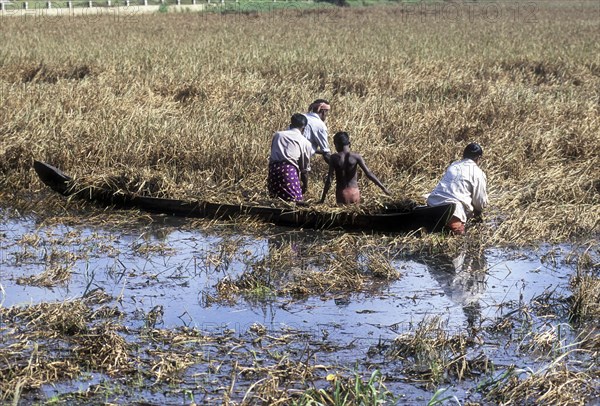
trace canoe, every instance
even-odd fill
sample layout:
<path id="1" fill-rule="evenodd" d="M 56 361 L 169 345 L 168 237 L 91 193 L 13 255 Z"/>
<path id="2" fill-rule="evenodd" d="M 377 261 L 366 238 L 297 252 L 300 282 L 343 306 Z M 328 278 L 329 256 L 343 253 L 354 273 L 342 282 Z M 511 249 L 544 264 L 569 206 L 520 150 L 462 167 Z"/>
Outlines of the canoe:
<path id="1" fill-rule="evenodd" d="M 54 166 L 35 160 L 34 169 L 41 181 L 55 191 L 63 195 L 92 201 L 102 205 L 123 208 L 135 208 L 149 212 L 185 217 L 194 217 L 220 219 L 231 219 L 241 216 L 249 216 L 278 225 L 318 229 L 341 228 L 351 230 L 402 232 L 421 230 L 429 232 L 440 232 L 454 211 L 454 203 L 437 207 L 419 206 L 407 211 L 393 208 L 384 209 L 377 213 L 337 212 L 336 213 L 320 211 L 307 206 L 274 207 L 255 205 L 247 203 L 237 205 L 215 203 L 204 201 L 180 200 L 129 195 L 92 187 L 75 186 L 73 179 Z"/>

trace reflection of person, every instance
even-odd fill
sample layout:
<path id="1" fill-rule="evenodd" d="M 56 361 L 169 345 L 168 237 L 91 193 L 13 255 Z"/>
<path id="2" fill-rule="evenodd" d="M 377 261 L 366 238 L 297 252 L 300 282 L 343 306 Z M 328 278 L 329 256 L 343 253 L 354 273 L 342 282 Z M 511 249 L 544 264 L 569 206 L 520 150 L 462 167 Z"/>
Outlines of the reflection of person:
<path id="1" fill-rule="evenodd" d="M 469 143 L 463 153 L 463 159 L 452 163 L 447 169 L 442 178 L 427 199 L 427 206 L 437 206 L 455 202 L 455 210 L 447 226 L 453 234 L 462 235 L 465 231 L 465 223 L 470 216 L 480 216 L 487 203 L 487 182 L 485 173 L 477 166 L 484 152 L 480 145 L 475 143 Z"/>
<path id="2" fill-rule="evenodd" d="M 446 295 L 455 303 L 462 307 L 470 327 L 474 327 L 478 319 L 480 319 L 481 307 L 479 301 L 485 290 L 486 284 L 486 270 L 487 262 L 485 257 L 482 252 L 472 253 L 465 250 L 453 258 L 446 256 L 440 256 L 424 261 L 428 267 L 429 271 L 432 276 L 438 283 Z"/>
<path id="3" fill-rule="evenodd" d="M 276 132 L 272 138 L 268 177 L 267 183 L 270 196 L 285 200 L 298 202 L 303 200 L 303 195 L 306 191 L 308 186 L 308 171 L 310 171 L 311 143 L 302 135 L 308 121 L 304 115 L 297 113 L 291 117 L 290 129 Z"/>
<path id="4" fill-rule="evenodd" d="M 328 139 L 328 131 L 325 122 L 330 110 L 330 105 L 328 101 L 324 99 L 316 99 L 309 107 L 308 112 L 304 115 L 307 119 L 307 124 L 303 134 L 310 142 L 312 146 L 312 154 L 322 154 L 325 161 L 329 163 L 330 149 Z"/>
<path id="5" fill-rule="evenodd" d="M 356 204 L 360 203 L 360 194 L 357 179 L 357 168 L 360 167 L 368 179 L 369 179 L 382 189 L 389 196 L 389 192 L 379 180 L 367 167 L 361 155 L 350 151 L 350 140 L 347 132 L 337 132 L 334 137 L 334 143 L 337 153 L 330 156 L 329 163 L 329 171 L 326 180 L 320 203 L 324 202 L 327 193 L 330 187 L 332 178 L 335 172 L 336 184 L 336 202 L 339 204 Z"/>

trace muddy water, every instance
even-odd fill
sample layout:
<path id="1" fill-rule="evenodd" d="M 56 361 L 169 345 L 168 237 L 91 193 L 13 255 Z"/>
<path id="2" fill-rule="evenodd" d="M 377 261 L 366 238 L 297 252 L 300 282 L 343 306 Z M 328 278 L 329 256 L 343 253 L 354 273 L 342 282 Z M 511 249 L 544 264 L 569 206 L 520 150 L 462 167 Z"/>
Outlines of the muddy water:
<path id="1" fill-rule="evenodd" d="M 159 226 L 155 224 L 123 231 L 75 226 L 55 225 L 38 227 L 33 220 L 6 220 L 1 227 L 0 260 L 4 290 L 3 305 L 7 307 L 44 301 L 60 301 L 80 297 L 88 291 L 99 288 L 114 297 L 122 297 L 121 303 L 126 311 L 146 312 L 158 305 L 164 308 L 163 327 L 187 326 L 205 329 L 212 326 L 236 328 L 257 322 L 272 327 L 287 325 L 299 328 L 328 328 L 340 333 L 355 336 L 395 336 L 399 327 L 421 319 L 427 315 L 441 315 L 449 318 L 450 325 L 459 328 L 467 323 L 493 319 L 502 315 L 502 310 L 507 304 L 528 301 L 548 290 L 565 289 L 573 269 L 541 262 L 539 254 L 488 249 L 478 258 L 468 257 L 465 253 L 446 259 L 410 258 L 395 260 L 394 265 L 401 273 L 401 279 L 378 287 L 376 291 L 336 297 L 296 299 L 267 297 L 263 300 L 240 301 L 228 305 L 207 303 L 207 297 L 220 279 L 227 277 L 233 279 L 247 268 L 246 261 L 268 255 L 270 246 L 290 242 L 300 244 L 303 239 L 318 238 L 318 234 L 309 236 L 293 231 L 277 229 L 272 236 L 240 235 L 222 237 L 218 235 L 192 230 L 182 230 L 170 225 Z M 45 288 L 16 283 L 18 279 L 40 273 L 45 269 L 51 255 L 63 256 L 72 269 L 72 276 L 66 284 Z M 232 240 L 238 251 L 232 255 L 222 254 L 222 244 L 232 245 Z"/>
<path id="2" fill-rule="evenodd" d="M 242 234 L 227 228 L 204 232 L 194 229 L 184 222 L 172 223 L 160 217 L 151 223 L 136 223 L 125 228 L 58 224 L 46 225 L 35 218 L 17 219 L 4 215 L 0 227 L 0 303 L 7 307 L 79 298 L 95 289 L 103 289 L 127 316 L 126 323 L 135 329 L 147 323 L 146 315 L 153 309 L 162 308 L 162 317 L 155 322 L 158 328 L 193 327 L 209 332 L 228 330 L 244 333 L 255 323 L 263 324 L 268 331 L 299 330 L 337 344 L 339 348 L 319 355 L 319 361 L 350 366 L 363 359 L 370 348 L 411 329 L 427 316 L 439 315 L 448 322 L 448 330 L 457 331 L 489 325 L 508 312 L 549 292 L 561 296 L 568 296 L 568 281 L 574 270 L 562 260 L 569 247 L 547 247 L 536 254 L 489 248 L 476 257 L 462 253 L 453 258 L 437 258 L 397 256 L 392 265 L 403 275 L 398 280 L 375 284 L 366 292 L 302 297 L 237 297 L 232 302 L 215 301 L 215 284 L 225 278 L 234 279 L 248 268 L 249 263 L 269 255 L 269 250 L 288 243 L 300 253 L 305 243 L 321 239 L 325 245 L 328 236 L 317 232 L 308 234 L 288 229 L 274 229 L 258 234 Z M 66 282 L 47 287 L 33 286 L 24 279 L 41 273 L 58 263 L 69 268 L 71 275 Z M 415 399 L 432 394 L 414 387 L 410 391 Z M 505 354 L 496 356 L 503 364 L 519 360 Z"/>

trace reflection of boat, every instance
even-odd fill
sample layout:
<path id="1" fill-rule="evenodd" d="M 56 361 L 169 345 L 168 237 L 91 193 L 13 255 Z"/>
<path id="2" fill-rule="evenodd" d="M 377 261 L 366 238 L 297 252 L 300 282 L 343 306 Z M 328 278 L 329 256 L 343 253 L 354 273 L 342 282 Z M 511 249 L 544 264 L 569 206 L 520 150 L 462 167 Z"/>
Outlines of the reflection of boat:
<path id="1" fill-rule="evenodd" d="M 35 161 L 34 168 L 40 179 L 53 190 L 66 196 L 73 196 L 106 205 L 112 205 L 123 208 L 136 208 L 151 212 L 186 217 L 204 217 L 226 219 L 242 215 L 246 215 L 279 225 L 313 228 L 337 228 L 388 231 L 410 231 L 422 229 L 432 232 L 440 231 L 454 211 L 454 204 L 436 207 L 416 207 L 412 209 L 388 209 L 380 213 L 336 212 L 317 211 L 313 208 L 302 206 L 274 207 L 254 205 L 250 203 L 238 204 L 224 204 L 190 200 L 188 201 L 140 196 L 131 194 L 114 193 L 113 191 L 95 187 L 78 185 L 68 176 L 58 169 L 43 162 Z"/>

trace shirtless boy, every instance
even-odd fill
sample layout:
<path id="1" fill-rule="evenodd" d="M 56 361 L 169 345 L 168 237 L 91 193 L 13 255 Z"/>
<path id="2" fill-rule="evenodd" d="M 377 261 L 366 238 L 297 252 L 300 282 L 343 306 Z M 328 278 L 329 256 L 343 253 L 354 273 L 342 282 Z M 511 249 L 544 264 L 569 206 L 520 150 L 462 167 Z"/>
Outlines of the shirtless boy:
<path id="1" fill-rule="evenodd" d="M 369 179 L 382 189 L 385 194 L 389 195 L 389 192 L 372 172 L 367 167 L 361 155 L 350 151 L 350 141 L 347 132 L 337 132 L 334 137 L 334 143 L 337 153 L 331 155 L 329 162 L 329 171 L 325 183 L 320 203 L 323 203 L 331 185 L 332 178 L 335 172 L 336 184 L 336 202 L 339 204 L 356 204 L 360 203 L 360 193 L 358 188 L 357 175 L 357 169 L 359 166 L 368 179 Z"/>

